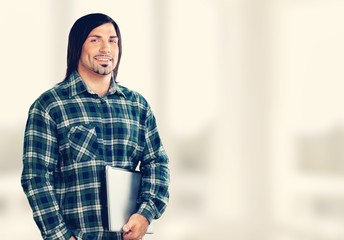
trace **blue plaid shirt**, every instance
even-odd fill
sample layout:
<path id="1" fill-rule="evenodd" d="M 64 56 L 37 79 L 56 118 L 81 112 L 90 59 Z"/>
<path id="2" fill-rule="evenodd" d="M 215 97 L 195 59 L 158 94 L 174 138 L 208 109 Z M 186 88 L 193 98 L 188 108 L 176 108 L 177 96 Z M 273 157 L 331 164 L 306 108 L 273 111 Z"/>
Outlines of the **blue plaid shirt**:
<path id="1" fill-rule="evenodd" d="M 147 218 L 150 222 L 154 219 L 159 218 L 164 211 L 169 199 L 168 189 L 169 179 L 168 158 L 162 145 L 158 132 L 155 119 L 148 104 L 144 98 L 137 93 L 117 84 L 112 80 L 108 94 L 102 98 L 88 89 L 76 71 L 69 78 L 41 95 L 30 108 L 25 132 L 23 160 L 22 185 L 33 211 L 33 216 L 39 228 L 44 239 L 69 239 L 72 234 L 79 239 L 122 239 L 120 232 L 110 232 L 106 230 L 106 214 L 104 198 L 104 173 L 105 165 L 110 165 L 134 171 L 139 164 L 142 175 L 141 190 L 138 200 L 138 212 Z"/>

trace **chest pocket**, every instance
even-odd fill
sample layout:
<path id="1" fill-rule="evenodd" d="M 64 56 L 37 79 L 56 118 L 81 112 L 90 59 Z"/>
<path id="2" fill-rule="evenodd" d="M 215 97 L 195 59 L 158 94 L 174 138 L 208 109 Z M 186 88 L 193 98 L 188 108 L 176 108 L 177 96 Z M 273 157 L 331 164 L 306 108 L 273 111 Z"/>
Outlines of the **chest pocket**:
<path id="1" fill-rule="evenodd" d="M 98 152 L 98 145 L 96 132 L 94 127 L 89 125 L 81 125 L 77 126 L 73 126 L 70 130 L 68 134 L 69 143 L 70 145 L 71 154 L 72 160 L 76 162 L 93 160 L 96 159 Z"/>

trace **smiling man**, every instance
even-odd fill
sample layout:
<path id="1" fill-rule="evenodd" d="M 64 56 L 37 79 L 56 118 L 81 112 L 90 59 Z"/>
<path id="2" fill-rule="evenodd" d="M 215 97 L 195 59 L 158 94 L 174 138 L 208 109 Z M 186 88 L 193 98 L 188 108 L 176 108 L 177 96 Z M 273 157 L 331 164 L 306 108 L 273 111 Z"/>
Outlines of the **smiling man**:
<path id="1" fill-rule="evenodd" d="M 169 197 L 168 189 L 169 181 L 168 159 L 158 133 L 155 118 L 146 100 L 138 93 L 119 85 L 116 81 L 122 50 L 121 34 L 117 25 L 110 17 L 103 14 L 89 14 L 78 19 L 74 24 L 69 35 L 67 59 L 67 71 L 65 80 L 41 95 L 30 107 L 25 133 L 23 160 L 22 185 L 33 211 L 33 217 L 41 232 L 43 239 L 111 239 L 138 240 L 143 238 L 151 221 L 160 217 L 166 208 Z M 137 210 L 123 227 L 122 232 L 111 232 L 106 230 L 107 221 L 105 212 L 106 206 L 104 195 L 104 170 L 106 165 L 118 167 L 129 170 L 134 170 L 139 166 L 142 177 Z"/>
<path id="2" fill-rule="evenodd" d="M 86 84 L 88 86 L 100 96 L 106 94 L 110 85 L 111 78 L 111 74 L 118 62 L 119 49 L 118 44 L 118 37 L 115 29 L 113 23 L 106 23 L 102 25 L 93 29 L 88 36 L 83 44 L 80 58 L 77 69 L 78 73 Z"/>

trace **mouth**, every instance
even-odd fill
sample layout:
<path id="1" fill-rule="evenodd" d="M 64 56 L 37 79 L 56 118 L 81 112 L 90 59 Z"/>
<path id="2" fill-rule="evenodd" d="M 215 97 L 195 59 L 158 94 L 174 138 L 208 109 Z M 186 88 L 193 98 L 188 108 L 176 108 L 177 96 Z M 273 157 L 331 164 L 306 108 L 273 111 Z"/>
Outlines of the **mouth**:
<path id="1" fill-rule="evenodd" d="M 105 55 L 98 55 L 94 57 L 95 60 L 102 64 L 107 64 L 111 62 L 112 62 L 113 58 L 109 56 Z"/>

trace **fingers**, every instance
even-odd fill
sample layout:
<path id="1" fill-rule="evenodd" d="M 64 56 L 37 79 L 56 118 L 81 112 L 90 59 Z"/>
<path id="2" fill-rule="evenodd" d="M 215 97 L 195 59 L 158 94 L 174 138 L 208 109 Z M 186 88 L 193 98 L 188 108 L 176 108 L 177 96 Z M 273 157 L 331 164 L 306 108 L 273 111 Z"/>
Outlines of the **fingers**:
<path id="1" fill-rule="evenodd" d="M 132 235 L 128 234 L 124 234 L 123 236 L 123 240 L 139 240 L 144 239 L 140 236 L 138 236 L 136 237 Z"/>
<path id="2" fill-rule="evenodd" d="M 123 232 L 125 233 L 129 233 L 131 228 L 132 228 L 130 224 L 129 223 L 125 224 L 122 228 Z"/>
<path id="3" fill-rule="evenodd" d="M 138 231 L 132 230 L 134 231 L 129 230 L 131 231 L 125 232 L 123 234 L 123 240 L 140 240 L 143 238 L 143 234 L 142 236 Z"/>
<path id="4" fill-rule="evenodd" d="M 123 240 L 139 240 L 140 238 L 140 236 L 136 230 L 135 226 L 136 225 L 132 226 L 129 221 L 129 223 L 125 224 L 122 229 L 123 231 Z"/>
<path id="5" fill-rule="evenodd" d="M 122 227 L 123 233 L 123 240 L 138 240 L 142 239 L 146 232 L 149 224 L 148 220 L 143 216 L 139 214 L 133 214 L 129 219 L 129 221 Z"/>
<path id="6" fill-rule="evenodd" d="M 138 226 L 134 225 L 131 228 L 127 223 L 123 228 L 123 240 L 141 240 L 144 235 L 138 228 Z"/>

